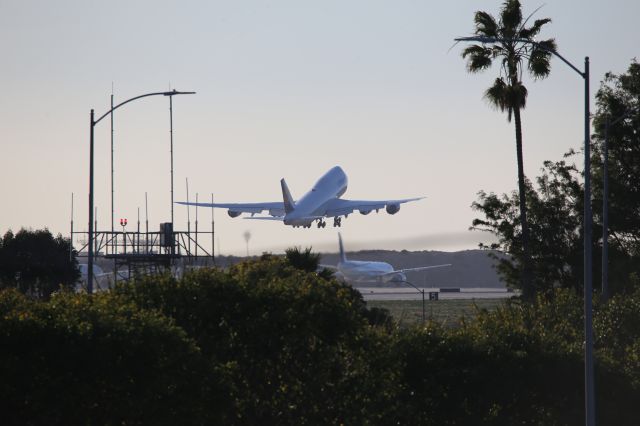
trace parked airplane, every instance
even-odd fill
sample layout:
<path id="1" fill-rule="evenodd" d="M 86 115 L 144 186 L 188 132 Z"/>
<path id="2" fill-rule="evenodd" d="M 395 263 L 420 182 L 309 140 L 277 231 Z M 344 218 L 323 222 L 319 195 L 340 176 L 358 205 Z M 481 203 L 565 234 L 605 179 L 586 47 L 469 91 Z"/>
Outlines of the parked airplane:
<path id="1" fill-rule="evenodd" d="M 338 233 L 339 243 L 340 260 L 336 266 L 320 265 L 322 267 L 336 271 L 336 276 L 341 279 L 349 283 L 369 283 L 373 282 L 382 283 L 390 283 L 407 282 L 406 272 L 413 271 L 417 271 L 451 266 L 451 264 L 447 264 L 409 268 L 396 270 L 389 263 L 376 261 L 363 261 L 347 260 L 340 233 Z"/>
<path id="2" fill-rule="evenodd" d="M 317 228 L 326 227 L 325 218 L 333 217 L 333 227 L 340 227 L 342 216 L 346 217 L 357 209 L 364 216 L 374 210 L 377 212 L 384 207 L 389 214 L 396 214 L 400 209 L 400 204 L 425 198 L 421 197 L 395 200 L 370 201 L 366 200 L 345 200 L 340 198 L 347 189 L 348 179 L 341 167 L 337 166 L 331 169 L 318 180 L 311 190 L 302 196 L 298 201 L 294 201 L 284 178 L 280 180 L 283 197 L 283 202 L 249 203 L 206 203 L 178 202 L 178 204 L 210 207 L 227 208 L 229 217 L 234 218 L 245 212 L 252 215 L 244 219 L 272 220 L 281 221 L 288 226 L 310 228 L 313 222 L 317 220 Z M 266 210 L 270 216 L 253 216 Z"/>

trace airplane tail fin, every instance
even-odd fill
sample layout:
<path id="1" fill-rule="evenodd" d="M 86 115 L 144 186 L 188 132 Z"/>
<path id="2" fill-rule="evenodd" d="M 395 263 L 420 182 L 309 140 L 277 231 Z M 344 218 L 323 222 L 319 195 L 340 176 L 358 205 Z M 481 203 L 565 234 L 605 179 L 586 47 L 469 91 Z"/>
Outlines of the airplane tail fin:
<path id="1" fill-rule="evenodd" d="M 343 243 L 342 240 L 341 235 L 342 234 L 338 233 L 339 239 L 339 244 L 340 260 L 341 262 L 345 262 L 347 261 L 345 252 L 344 251 Z"/>
<path id="2" fill-rule="evenodd" d="M 282 179 L 281 180 L 281 184 L 285 213 L 287 214 L 294 210 L 295 208 L 295 203 L 292 197 L 288 187 L 284 178 Z"/>

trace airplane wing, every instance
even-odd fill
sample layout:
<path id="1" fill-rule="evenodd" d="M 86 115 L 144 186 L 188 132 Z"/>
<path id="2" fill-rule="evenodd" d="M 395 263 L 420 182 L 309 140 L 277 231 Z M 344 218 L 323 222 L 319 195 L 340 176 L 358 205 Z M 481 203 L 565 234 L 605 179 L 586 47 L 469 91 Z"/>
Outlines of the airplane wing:
<path id="1" fill-rule="evenodd" d="M 393 271 L 385 274 L 383 276 L 396 274 L 396 273 L 400 272 L 404 273 L 407 272 L 425 270 L 438 268 L 452 266 L 452 264 L 441 264 L 443 265 L 424 266 L 422 267 L 408 268 L 396 270 Z"/>
<path id="2" fill-rule="evenodd" d="M 280 216 L 273 216 L 275 217 L 267 216 L 250 216 L 248 217 L 243 217 L 243 219 L 250 220 L 262 220 L 279 221 L 283 221 L 284 219 L 284 217 Z"/>
<path id="3" fill-rule="evenodd" d="M 329 217 L 334 216 L 339 216 L 351 214 L 353 211 L 357 210 L 362 213 L 366 214 L 374 210 L 379 210 L 388 207 L 393 210 L 393 214 L 399 210 L 399 205 L 407 202 L 416 201 L 426 197 L 418 197 L 413 198 L 394 200 L 382 200 L 378 201 L 364 200 L 348 200 L 337 198 L 330 201 L 326 206 L 325 216 Z"/>
<path id="4" fill-rule="evenodd" d="M 210 203 L 180 202 L 176 202 L 177 204 L 204 207 L 227 208 L 230 216 L 235 217 L 242 213 L 248 213 L 252 214 L 261 213 L 266 210 L 269 215 L 276 217 L 284 216 L 285 213 L 284 208 L 284 204 L 281 200 L 280 202 L 248 203 Z"/>

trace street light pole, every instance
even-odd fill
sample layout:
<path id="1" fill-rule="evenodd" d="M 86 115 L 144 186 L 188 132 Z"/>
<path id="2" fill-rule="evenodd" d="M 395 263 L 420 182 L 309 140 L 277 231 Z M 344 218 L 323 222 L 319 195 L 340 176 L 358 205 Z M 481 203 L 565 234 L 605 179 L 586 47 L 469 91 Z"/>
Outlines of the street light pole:
<path id="1" fill-rule="evenodd" d="M 422 323 L 424 324 L 426 320 L 425 313 L 425 289 L 420 289 L 410 282 L 405 280 L 406 281 L 401 281 L 404 283 L 412 287 L 417 290 L 421 294 L 422 298 Z"/>
<path id="2" fill-rule="evenodd" d="M 89 184 L 89 226 L 88 257 L 87 284 L 87 290 L 90 295 L 93 290 L 93 257 L 94 256 L 93 249 L 93 236 L 94 230 L 93 226 L 94 210 L 94 129 L 95 125 L 94 116 L 94 109 L 91 109 L 90 114 L 90 161 Z"/>
<path id="3" fill-rule="evenodd" d="M 593 276 L 592 261 L 592 214 L 591 199 L 590 134 L 589 65 L 589 57 L 585 57 L 585 70 L 582 76 L 584 80 L 584 131 L 585 135 L 584 148 L 584 178 L 585 182 L 584 207 L 584 323 L 585 345 L 585 410 L 586 426 L 595 426 L 595 391 L 593 349 L 593 315 L 592 300 L 593 296 L 592 281 Z"/>
<path id="4" fill-rule="evenodd" d="M 555 50 L 549 49 L 542 45 L 531 40 L 519 38 L 506 38 L 478 36 L 455 38 L 457 42 L 464 41 L 479 42 L 485 44 L 493 44 L 501 42 L 518 42 L 533 45 L 554 55 L 560 59 L 584 79 L 584 177 L 585 181 L 584 204 L 584 216 L 583 220 L 584 234 L 584 320 L 585 346 L 585 412 L 586 426 L 595 426 L 595 412 L 593 356 L 592 294 L 592 218 L 591 195 L 590 158 L 590 113 L 589 90 L 589 58 L 585 56 L 584 72 L 580 70 Z"/>
<path id="5" fill-rule="evenodd" d="M 169 96 L 171 100 L 174 95 L 189 94 L 194 94 L 197 92 L 180 92 L 175 90 L 164 92 L 155 92 L 137 96 L 124 101 L 110 109 L 96 120 L 94 114 L 94 110 L 91 108 L 90 117 L 90 151 L 89 166 L 90 170 L 89 175 L 89 218 L 87 274 L 87 290 L 90 295 L 93 291 L 93 279 L 94 249 L 94 226 L 93 222 L 94 214 L 94 140 L 94 128 L 100 121 L 120 107 L 128 103 L 141 98 L 160 95 L 165 96 Z"/>

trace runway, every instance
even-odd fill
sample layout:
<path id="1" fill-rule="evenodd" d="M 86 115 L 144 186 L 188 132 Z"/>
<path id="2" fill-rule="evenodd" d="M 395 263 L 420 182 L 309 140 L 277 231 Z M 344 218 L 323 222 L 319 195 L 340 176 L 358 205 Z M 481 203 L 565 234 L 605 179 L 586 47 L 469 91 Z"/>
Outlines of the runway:
<path id="1" fill-rule="evenodd" d="M 519 295 L 518 292 L 511 291 L 505 288 L 442 288 L 418 287 L 419 291 L 414 288 L 408 287 L 355 287 L 363 296 L 364 300 L 422 300 L 422 295 L 421 291 L 424 291 L 425 299 L 429 300 L 435 292 L 439 300 L 468 299 L 497 299 L 508 298 Z"/>

